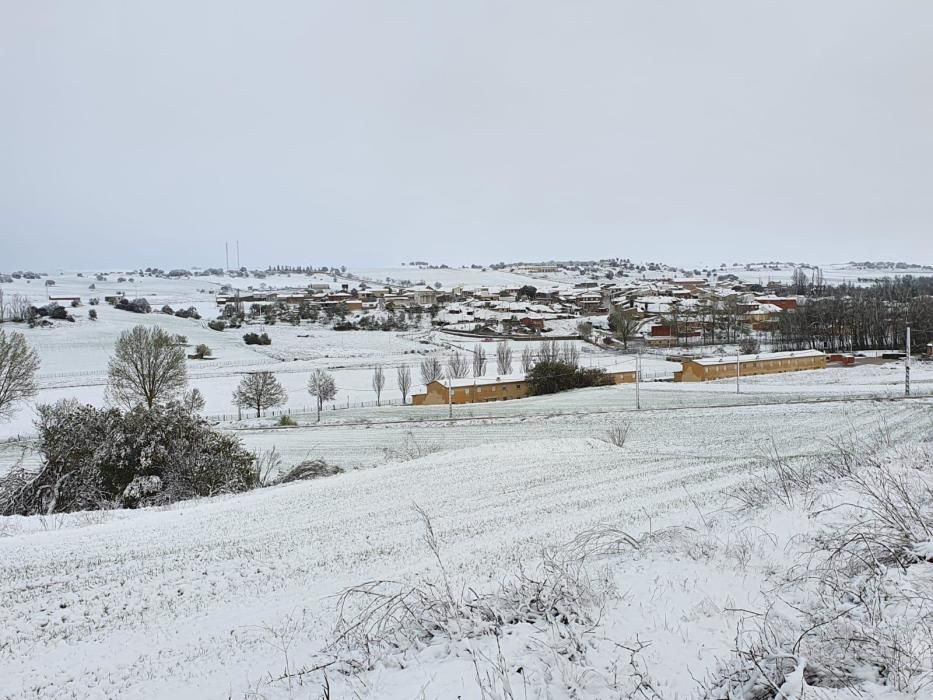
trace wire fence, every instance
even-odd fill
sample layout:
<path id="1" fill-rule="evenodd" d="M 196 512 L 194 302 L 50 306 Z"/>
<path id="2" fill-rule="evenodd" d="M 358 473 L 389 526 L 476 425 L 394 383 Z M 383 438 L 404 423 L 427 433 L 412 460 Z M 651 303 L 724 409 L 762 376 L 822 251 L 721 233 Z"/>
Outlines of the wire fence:
<path id="1" fill-rule="evenodd" d="M 271 409 L 264 411 L 260 414 L 254 409 L 243 409 L 232 413 L 207 415 L 203 417 L 210 421 L 218 421 L 222 422 L 240 420 L 246 420 L 258 418 L 274 418 L 285 416 L 315 415 L 317 411 L 317 406 L 303 406 L 281 409 Z M 324 404 L 321 409 L 322 413 L 349 409 L 372 408 L 383 406 L 393 406 L 404 405 L 400 399 L 384 399 L 380 401 L 332 402 Z M 405 403 L 410 405 L 410 400 Z"/>

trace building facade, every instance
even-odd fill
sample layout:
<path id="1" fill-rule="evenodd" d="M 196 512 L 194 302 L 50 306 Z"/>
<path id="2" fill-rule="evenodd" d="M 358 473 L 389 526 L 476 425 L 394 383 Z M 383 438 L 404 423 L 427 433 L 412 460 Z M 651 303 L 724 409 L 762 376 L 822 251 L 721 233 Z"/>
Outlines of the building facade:
<path id="1" fill-rule="evenodd" d="M 825 369 L 827 360 L 826 354 L 815 349 L 789 352 L 763 353 L 751 355 L 729 356 L 688 359 L 682 360 L 682 370 L 674 373 L 674 381 L 694 382 L 731 378 L 737 376 L 747 376 L 817 369 Z"/>

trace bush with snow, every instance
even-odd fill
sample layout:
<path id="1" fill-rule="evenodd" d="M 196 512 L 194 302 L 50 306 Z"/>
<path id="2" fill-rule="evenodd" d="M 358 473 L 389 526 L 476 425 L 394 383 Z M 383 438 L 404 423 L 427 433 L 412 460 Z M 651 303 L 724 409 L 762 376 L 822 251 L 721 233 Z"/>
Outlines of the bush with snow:
<path id="1" fill-rule="evenodd" d="M 236 437 L 213 430 L 206 421 L 181 404 L 174 403 L 149 409 L 140 407 L 124 412 L 114 408 L 101 409 L 65 399 L 55 404 L 39 405 L 37 448 L 42 458 L 42 466 L 35 474 L 18 467 L 0 481 L 0 515 L 46 514 L 103 508 L 127 502 L 127 488 L 139 478 L 158 477 L 160 488 L 154 492 L 151 481 L 139 482 L 129 493 L 128 503 L 132 503 L 149 494 L 154 502 L 166 503 L 193 497 L 241 491 L 254 487 L 253 455 L 243 449 Z"/>

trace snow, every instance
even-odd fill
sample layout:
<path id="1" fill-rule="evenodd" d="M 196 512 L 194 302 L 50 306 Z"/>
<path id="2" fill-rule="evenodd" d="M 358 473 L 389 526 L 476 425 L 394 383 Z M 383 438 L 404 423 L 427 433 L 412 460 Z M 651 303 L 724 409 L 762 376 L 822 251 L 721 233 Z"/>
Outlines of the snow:
<path id="1" fill-rule="evenodd" d="M 633 421 L 630 440 L 621 450 L 600 439 L 620 415 L 589 415 L 398 426 L 337 426 L 274 432 L 274 439 L 285 448 L 333 458 L 351 449 L 358 455 L 399 444 L 410 431 L 425 445 L 437 441 L 442 451 L 405 463 L 384 463 L 321 480 L 156 509 L 11 520 L 0 545 L 0 697 L 37 693 L 43 697 L 243 697 L 266 677 L 280 674 L 284 663 L 276 635 L 289 624 L 295 631 L 288 648 L 293 665 L 311 663 L 332 635 L 336 592 L 365 580 L 387 578 L 416 582 L 437 572 L 435 560 L 420 541 L 421 523 L 410 507 L 415 502 L 432 517 L 447 570 L 456 583 L 484 590 L 538 560 L 543 546 L 562 543 L 602 523 L 637 533 L 675 525 L 699 528 L 697 508 L 707 521 L 723 507 L 724 493 L 757 473 L 757 446 L 747 435 L 769 433 L 787 454 L 820 454 L 831 437 L 876 425 L 881 415 L 873 403 L 841 403 L 810 406 L 763 406 L 624 414 Z M 620 596 L 609 599 L 598 637 L 630 644 L 637 638 L 651 643 L 642 660 L 662 683 L 661 697 L 687 697 L 693 684 L 687 672 L 703 678 L 729 653 L 741 610 L 757 607 L 767 565 L 736 569 L 727 553 L 693 558 L 680 551 L 634 559 L 610 573 Z M 465 661 L 464 643 L 427 647 L 402 666 L 391 664 L 365 677 L 372 697 L 427 697 L 476 696 L 472 664 Z M 928 405 L 903 401 L 885 409 L 894 437 L 907 435 L 926 423 Z M 522 631 L 502 643 L 510 662 L 541 667 L 528 636 Z M 609 664 L 611 643 L 597 640 L 593 655 L 596 666 Z M 580 678 L 582 697 L 604 697 L 605 686 Z M 352 695 L 349 680 L 333 675 L 340 697 Z M 262 687 L 265 697 L 290 697 L 283 686 Z M 717 537 L 754 525 L 726 522 Z M 477 641 L 477 651 L 492 652 L 487 639 Z"/>

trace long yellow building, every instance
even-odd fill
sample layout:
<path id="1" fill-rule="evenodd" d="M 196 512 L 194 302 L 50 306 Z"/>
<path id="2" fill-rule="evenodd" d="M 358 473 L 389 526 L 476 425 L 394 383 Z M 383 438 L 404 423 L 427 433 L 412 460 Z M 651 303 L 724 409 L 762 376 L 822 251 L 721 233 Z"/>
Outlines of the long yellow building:
<path id="1" fill-rule="evenodd" d="M 450 380 L 440 379 L 426 385 L 424 392 L 412 394 L 412 405 L 437 405 L 450 403 L 459 404 L 508 400 L 529 397 L 529 387 L 524 375 L 510 375 L 508 376 L 466 378 Z M 635 369 L 605 368 L 606 374 L 615 384 L 635 382 Z"/>
<path id="2" fill-rule="evenodd" d="M 693 382 L 705 381 L 735 377 L 737 373 L 741 376 L 747 376 L 826 368 L 827 354 L 816 350 L 802 350 L 800 351 L 768 353 L 688 359 L 682 361 L 682 370 L 674 373 L 674 381 Z"/>

